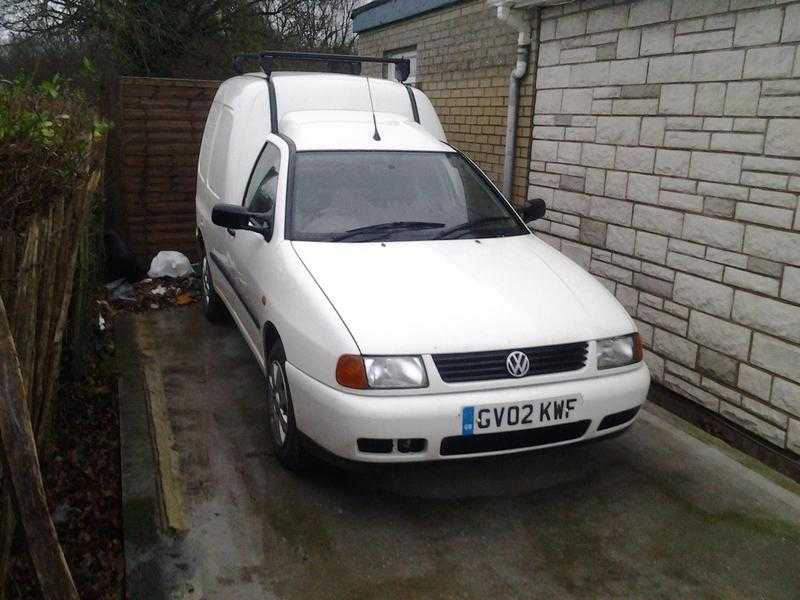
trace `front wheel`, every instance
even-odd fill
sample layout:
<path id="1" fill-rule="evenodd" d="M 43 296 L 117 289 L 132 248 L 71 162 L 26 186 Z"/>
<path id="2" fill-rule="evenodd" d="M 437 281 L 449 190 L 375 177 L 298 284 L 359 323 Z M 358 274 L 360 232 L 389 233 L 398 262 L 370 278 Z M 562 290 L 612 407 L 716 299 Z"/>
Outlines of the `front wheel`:
<path id="1" fill-rule="evenodd" d="M 295 421 L 290 389 L 285 369 L 285 353 L 281 342 L 277 341 L 269 354 L 269 358 L 267 378 L 267 398 L 272 445 L 276 456 L 283 467 L 291 471 L 303 470 L 310 464 L 310 458 L 302 440 Z"/>

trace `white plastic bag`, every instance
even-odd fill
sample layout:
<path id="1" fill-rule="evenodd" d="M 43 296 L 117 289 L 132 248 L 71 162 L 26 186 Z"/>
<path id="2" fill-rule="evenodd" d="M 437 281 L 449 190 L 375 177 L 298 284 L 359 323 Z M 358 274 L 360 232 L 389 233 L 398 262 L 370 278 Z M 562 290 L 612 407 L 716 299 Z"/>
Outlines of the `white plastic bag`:
<path id="1" fill-rule="evenodd" d="M 148 274 L 149 277 L 154 278 L 166 277 L 177 278 L 185 277 L 194 273 L 192 267 L 188 258 L 180 252 L 174 251 L 160 251 L 152 260 Z"/>

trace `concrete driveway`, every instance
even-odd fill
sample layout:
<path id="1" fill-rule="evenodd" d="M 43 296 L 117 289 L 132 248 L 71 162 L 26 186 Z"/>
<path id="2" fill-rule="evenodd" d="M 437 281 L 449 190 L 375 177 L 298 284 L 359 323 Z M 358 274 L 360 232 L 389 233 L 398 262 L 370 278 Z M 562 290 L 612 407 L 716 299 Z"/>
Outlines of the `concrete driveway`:
<path id="1" fill-rule="evenodd" d="M 351 472 L 324 465 L 302 476 L 284 472 L 271 454 L 261 372 L 235 327 L 208 325 L 195 308 L 138 315 L 138 325 L 153 341 L 172 431 L 187 530 L 172 534 L 148 535 L 149 520 L 141 515 L 143 482 L 136 480 L 136 460 L 130 459 L 125 477 L 128 584 L 132 597 L 337 599 L 386 598 L 800 598 L 800 497 L 798 487 L 773 473 L 744 467 L 737 452 L 707 441 L 705 435 L 652 406 L 626 435 L 594 445 L 492 459 Z M 136 369 L 124 366 L 120 397 L 123 420 L 136 420 Z M 136 358 L 126 324 L 119 334 L 122 357 Z M 136 454 L 141 447 L 123 425 L 125 452 Z"/>

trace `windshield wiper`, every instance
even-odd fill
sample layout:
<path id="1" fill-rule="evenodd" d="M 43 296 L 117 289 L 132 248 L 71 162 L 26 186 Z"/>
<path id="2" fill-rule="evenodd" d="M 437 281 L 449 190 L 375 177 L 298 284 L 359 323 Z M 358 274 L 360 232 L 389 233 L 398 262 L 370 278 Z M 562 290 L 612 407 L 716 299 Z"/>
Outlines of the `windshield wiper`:
<path id="1" fill-rule="evenodd" d="M 348 230 L 344 233 L 332 238 L 334 242 L 343 240 L 360 234 L 379 233 L 388 233 L 397 230 L 415 230 L 441 228 L 445 226 L 445 223 L 434 222 L 412 221 L 394 221 L 392 222 L 380 223 Z"/>
<path id="2" fill-rule="evenodd" d="M 494 217 L 486 217 L 473 221 L 466 222 L 449 228 L 439 233 L 436 237 L 440 239 L 448 237 L 454 234 L 462 234 L 480 227 L 494 222 L 512 220 L 511 216 L 496 216 Z"/>

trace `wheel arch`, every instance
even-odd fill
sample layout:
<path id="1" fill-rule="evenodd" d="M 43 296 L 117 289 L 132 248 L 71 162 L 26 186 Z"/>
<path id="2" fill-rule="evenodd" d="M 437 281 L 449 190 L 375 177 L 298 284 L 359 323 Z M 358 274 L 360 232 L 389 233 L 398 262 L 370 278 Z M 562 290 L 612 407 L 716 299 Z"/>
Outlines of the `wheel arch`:
<path id="1" fill-rule="evenodd" d="M 195 227 L 195 241 L 197 248 L 201 253 L 200 259 L 202 255 L 205 251 L 205 244 L 202 232 L 199 227 Z"/>
<path id="2" fill-rule="evenodd" d="M 276 342 L 280 340 L 280 335 L 275 325 L 271 321 L 267 321 L 263 327 L 263 348 L 265 361 L 266 362 L 272 349 Z"/>

